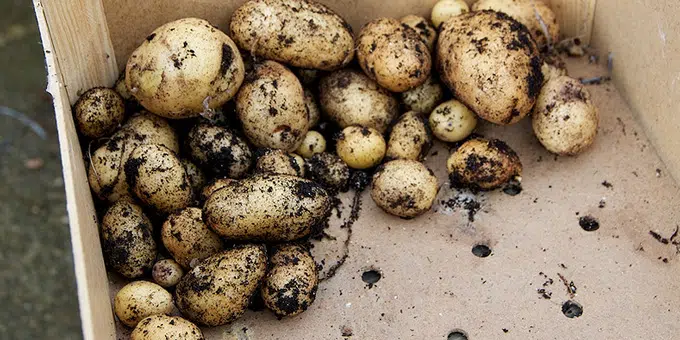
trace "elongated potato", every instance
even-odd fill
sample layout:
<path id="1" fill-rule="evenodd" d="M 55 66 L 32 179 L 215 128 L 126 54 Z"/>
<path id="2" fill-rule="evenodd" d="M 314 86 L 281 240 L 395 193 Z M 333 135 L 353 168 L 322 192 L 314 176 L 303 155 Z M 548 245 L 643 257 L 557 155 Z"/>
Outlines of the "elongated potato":
<path id="1" fill-rule="evenodd" d="M 209 184 L 204 187 L 201 193 L 202 202 L 203 201 L 207 200 L 213 193 L 235 182 L 236 180 L 225 178 L 221 178 L 215 180 Z"/>
<path id="2" fill-rule="evenodd" d="M 451 184 L 455 186 L 465 187 L 469 187 L 473 189 L 489 190 L 497 188 L 516 177 L 521 175 L 522 165 L 518 156 L 505 142 L 496 139 L 492 140 L 477 138 L 469 140 L 462 145 L 451 155 L 447 161 L 447 167 Z"/>
<path id="3" fill-rule="evenodd" d="M 161 231 L 161 239 L 165 247 L 172 256 L 183 268 L 187 269 L 192 268 L 192 265 L 224 249 L 223 243 L 219 236 L 207 227 L 203 221 L 201 209 L 190 207 L 177 213 L 170 215 L 167 220 L 163 223 Z"/>
<path id="4" fill-rule="evenodd" d="M 146 281 L 136 281 L 126 285 L 118 291 L 114 299 L 114 311 L 116 315 L 122 323 L 129 327 L 134 327 L 143 319 L 152 315 L 171 313 L 173 308 L 173 300 L 171 294 L 158 284 Z"/>
<path id="5" fill-rule="evenodd" d="M 270 259 L 270 268 L 261 289 L 261 294 L 265 304 L 278 317 L 293 316 L 304 312 L 314 302 L 319 282 L 316 264 L 309 250 L 301 245 L 293 244 L 284 244 L 276 247 Z"/>
<path id="6" fill-rule="evenodd" d="M 252 164 L 253 160 L 251 149 L 245 141 L 227 128 L 205 124 L 197 124 L 190 131 L 186 138 L 187 147 L 192 159 L 216 176 L 221 177 L 240 178 L 249 170 Z"/>
<path id="7" fill-rule="evenodd" d="M 431 207 L 436 197 L 438 189 L 438 181 L 433 172 L 420 162 L 409 160 L 394 160 L 381 165 L 376 171 L 373 177 L 371 196 L 375 203 L 382 209 L 390 214 L 404 218 L 413 218 L 427 212 Z"/>
<path id="8" fill-rule="evenodd" d="M 432 145 L 432 137 L 425 119 L 419 113 L 411 111 L 402 115 L 393 126 L 390 133 L 385 158 L 390 160 L 397 159 L 407 159 L 419 161 L 424 158 Z"/>
<path id="9" fill-rule="evenodd" d="M 169 316 L 161 314 L 150 316 L 140 321 L 131 334 L 130 340 L 155 340 L 162 339 L 185 340 L 205 340 L 201 330 L 194 324 L 178 316 Z"/>

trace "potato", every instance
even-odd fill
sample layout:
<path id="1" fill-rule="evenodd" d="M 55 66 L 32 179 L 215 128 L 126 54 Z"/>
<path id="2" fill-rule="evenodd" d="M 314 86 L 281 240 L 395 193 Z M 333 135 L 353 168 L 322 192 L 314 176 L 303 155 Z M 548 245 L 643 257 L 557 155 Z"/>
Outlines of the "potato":
<path id="1" fill-rule="evenodd" d="M 422 85 L 430 75 L 432 63 L 430 52 L 427 45 L 416 31 L 407 25 L 402 25 L 398 20 L 389 18 L 382 18 L 371 21 L 363 27 L 357 40 L 357 57 L 359 64 L 365 73 L 383 87 L 394 92 L 403 92 Z"/>
<path id="2" fill-rule="evenodd" d="M 232 15 L 230 27 L 232 37 L 242 49 L 249 51 L 252 55 L 285 63 L 292 66 L 310 69 L 331 70 L 340 68 L 348 64 L 354 56 L 354 41 L 351 28 L 346 21 L 326 6 L 313 1 L 297 0 L 250 0 L 237 9 Z"/>
<path id="3" fill-rule="evenodd" d="M 156 315 L 152 315 L 140 321 L 131 334 L 131 340 L 153 340 L 164 339 L 187 340 L 203 340 L 205 339 L 200 329 L 192 323 L 178 316 Z"/>
<path id="4" fill-rule="evenodd" d="M 308 130 L 314 127 L 319 124 L 320 118 L 320 113 L 318 105 L 316 100 L 311 90 L 304 88 L 304 94 L 305 108 L 307 113 L 308 121 Z"/>
<path id="5" fill-rule="evenodd" d="M 101 228 L 102 249 L 107 266 L 125 277 L 132 279 L 137 278 L 149 273 L 157 256 L 157 249 L 152 233 L 152 224 L 139 206 L 127 200 L 120 200 L 113 204 L 108 210 L 102 219 Z"/>
<path id="6" fill-rule="evenodd" d="M 382 135 L 376 130 L 372 128 L 354 126 L 350 126 L 343 130 L 337 140 L 336 149 L 338 156 L 350 167 L 356 169 L 367 169 L 378 165 L 384 157 L 386 152 L 386 144 Z"/>
<path id="7" fill-rule="evenodd" d="M 350 177 L 350 171 L 349 167 L 341 158 L 334 154 L 323 152 L 312 156 L 306 163 L 306 171 L 311 179 L 319 183 L 329 190 L 337 192 L 343 192 L 347 191 Z"/>
<path id="8" fill-rule="evenodd" d="M 184 274 L 184 270 L 175 260 L 171 259 L 163 259 L 156 262 L 152 269 L 152 277 L 155 283 L 165 288 L 173 287 L 177 284 Z"/>
<path id="9" fill-rule="evenodd" d="M 542 66 L 542 72 L 544 75 L 544 84 L 550 80 L 551 79 L 556 78 L 567 75 L 567 71 L 566 68 L 561 67 L 558 65 L 552 64 L 545 62 L 544 62 Z"/>
<path id="10" fill-rule="evenodd" d="M 431 20 L 435 28 L 439 28 L 444 22 L 453 17 L 461 15 L 469 12 L 469 7 L 464 0 L 439 0 L 434 6 L 431 13 Z"/>
<path id="11" fill-rule="evenodd" d="M 433 172 L 421 163 L 413 160 L 393 160 L 380 166 L 374 174 L 372 183 L 371 196 L 375 203 L 382 209 L 390 214 L 404 218 L 413 218 L 427 212 L 432 206 L 438 191 L 438 181 Z"/>
<path id="12" fill-rule="evenodd" d="M 293 154 L 290 154 L 278 149 L 269 149 L 257 160 L 255 172 L 263 174 L 278 174 L 304 177 L 304 162 Z"/>
<path id="13" fill-rule="evenodd" d="M 319 78 L 322 72 L 318 70 L 314 69 L 294 68 L 293 71 L 304 86 L 308 86 L 314 84 Z"/>
<path id="14" fill-rule="evenodd" d="M 435 28 L 430 24 L 428 20 L 420 16 L 414 15 L 408 15 L 401 18 L 400 22 L 407 25 L 416 31 L 424 42 L 425 42 L 431 52 L 434 47 L 437 37 L 437 32 Z"/>
<path id="15" fill-rule="evenodd" d="M 125 72 L 121 72 L 120 76 L 119 77 L 114 85 L 114 90 L 125 100 L 130 100 L 134 99 L 132 95 L 127 87 L 125 79 Z"/>
<path id="16" fill-rule="evenodd" d="M 305 104 L 303 89 L 299 81 L 292 72 L 282 65 L 273 61 L 266 61 L 254 65 L 254 70 L 249 73 L 236 98 L 236 108 L 246 136 L 253 144 L 259 147 L 282 149 L 288 151 L 293 151 L 298 147 L 308 129 L 309 122 Z"/>
<path id="17" fill-rule="evenodd" d="M 193 194 L 187 173 L 175 153 L 161 145 L 155 144 L 139 145 L 131 154 L 124 167 L 127 182 L 134 194 L 146 205 L 162 213 L 170 213 L 184 208 L 191 204 L 193 199 Z"/>
<path id="18" fill-rule="evenodd" d="M 424 118 L 416 112 L 411 111 L 404 114 L 400 117 L 392 128 L 390 133 L 385 157 L 388 159 L 407 159 L 419 161 L 423 159 L 427 154 L 432 145 L 432 137 Z"/>
<path id="19" fill-rule="evenodd" d="M 74 113 L 78 131 L 85 136 L 91 138 L 99 138 L 110 134 L 122 123 L 125 117 L 125 105 L 122 97 L 115 91 L 111 89 L 102 87 L 95 87 L 85 92 L 76 102 L 74 106 Z"/>
<path id="20" fill-rule="evenodd" d="M 591 96 L 587 90 L 578 80 L 565 76 L 551 78 L 544 86 L 539 97 L 532 116 L 533 129 L 535 134 L 543 146 L 551 152 L 561 155 L 575 155 L 582 152 L 593 143 L 597 134 L 599 122 L 599 115 L 597 109 L 591 100 Z"/>
<path id="21" fill-rule="evenodd" d="M 126 138 L 126 142 L 133 144 L 126 149 L 129 154 L 136 146 L 144 144 L 158 144 L 166 147 L 179 155 L 179 143 L 177 134 L 165 119 L 148 112 L 141 112 L 133 115 L 120 129 L 115 136 L 122 135 Z"/>
<path id="22" fill-rule="evenodd" d="M 173 306 L 173 299 L 171 294 L 162 287 L 154 283 L 146 281 L 135 281 L 126 285 L 117 292 L 114 301 L 114 310 L 116 315 L 122 323 L 129 327 L 134 327 L 143 319 L 149 316 L 159 314 L 168 314 L 172 312 Z"/>
<path id="23" fill-rule="evenodd" d="M 466 139 L 473 131 L 477 124 L 477 116 L 463 104 L 456 100 L 452 99 L 441 104 L 432 112 L 429 118 L 429 125 L 435 137 L 440 140 L 446 142 L 456 142 Z"/>
<path id="24" fill-rule="evenodd" d="M 210 196 L 211 195 L 218 190 L 223 188 L 234 182 L 235 182 L 235 180 L 226 178 L 220 178 L 222 179 L 217 179 L 208 185 L 204 187 L 201 193 L 201 196 L 203 201 L 207 200 Z"/>
<path id="25" fill-rule="evenodd" d="M 265 306 L 271 310 L 278 317 L 293 316 L 302 313 L 313 303 L 315 299 L 319 281 L 316 264 L 309 250 L 305 247 L 295 244 L 284 244 L 276 247 L 270 259 L 270 267 L 261 289 L 261 293 Z"/>
<path id="26" fill-rule="evenodd" d="M 257 289 L 265 274 L 267 263 L 266 250 L 264 246 L 246 245 L 218 253 L 202 261 L 184 276 L 176 288 L 176 302 L 177 306 L 184 316 L 193 321 L 208 326 L 219 326 L 233 321 L 244 314 L 251 298 Z"/>
<path id="27" fill-rule="evenodd" d="M 183 268 L 188 269 L 192 268 L 195 263 L 219 252 L 224 249 L 224 245 L 218 235 L 208 228 L 203 222 L 201 209 L 190 207 L 169 216 L 167 220 L 163 223 L 161 230 L 161 239 L 165 247 L 171 255 Z"/>
<path id="28" fill-rule="evenodd" d="M 438 43 L 438 66 L 442 80 L 454 94 L 454 96 L 482 118 L 496 124 L 506 125 L 518 122 L 529 113 L 535 102 L 543 83 L 542 60 L 538 50 L 526 27 L 503 13 L 487 11 L 464 14 L 453 18 L 443 24 L 440 33 Z"/>
<path id="29" fill-rule="evenodd" d="M 509 181 L 520 176 L 522 169 L 522 165 L 518 156 L 506 143 L 496 139 L 488 140 L 477 138 L 466 142 L 455 151 L 452 154 L 447 161 L 447 168 L 452 186 L 467 187 L 477 190 L 489 190 L 497 188 Z"/>
<path id="30" fill-rule="evenodd" d="M 318 153 L 324 152 L 326 149 L 326 141 L 323 135 L 316 131 L 308 131 L 304 138 L 302 143 L 295 152 L 305 158 L 309 158 Z"/>
<path id="31" fill-rule="evenodd" d="M 408 110 L 414 111 L 428 115 L 430 114 L 435 107 L 443 101 L 444 97 L 444 88 L 435 77 L 431 75 L 423 84 L 410 90 L 400 94 L 403 103 Z"/>
<path id="32" fill-rule="evenodd" d="M 308 180 L 288 175 L 257 175 L 232 184 L 212 194 L 206 202 L 203 209 L 203 215 L 205 223 L 220 236 L 235 241 L 254 241 L 277 242 L 292 241 L 309 235 L 315 225 L 322 222 L 330 211 L 331 205 L 331 199 L 327 192 L 318 184 Z"/>
<path id="33" fill-rule="evenodd" d="M 182 158 L 181 162 L 184 168 L 189 179 L 189 182 L 192 188 L 192 192 L 196 194 L 201 192 L 207 181 L 206 176 L 200 168 L 190 161 Z"/>
<path id="34" fill-rule="evenodd" d="M 185 118 L 197 116 L 207 108 L 213 109 L 221 107 L 235 95 L 244 79 L 244 66 L 238 48 L 228 36 L 204 20 L 195 18 L 184 18 L 165 24 L 154 30 L 132 54 L 127 63 L 125 76 L 127 87 L 140 104 L 153 113 L 168 118 Z"/>
<path id="35" fill-rule="evenodd" d="M 191 158 L 215 176 L 220 177 L 240 178 L 245 175 L 252 165 L 253 159 L 251 149 L 245 141 L 227 128 L 200 123 L 192 128 L 187 137 L 186 144 Z"/>

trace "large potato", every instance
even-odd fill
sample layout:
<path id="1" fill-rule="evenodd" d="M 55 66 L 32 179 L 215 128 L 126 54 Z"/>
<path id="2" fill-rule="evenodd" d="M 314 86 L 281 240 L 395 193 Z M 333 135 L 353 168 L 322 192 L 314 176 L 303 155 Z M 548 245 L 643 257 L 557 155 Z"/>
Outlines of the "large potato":
<path id="1" fill-rule="evenodd" d="M 184 118 L 197 116 L 207 108 L 219 108 L 235 95 L 244 79 L 244 66 L 238 48 L 228 36 L 204 20 L 195 18 L 184 18 L 166 24 L 154 30 L 132 54 L 127 62 L 125 80 L 130 91 L 140 104 L 153 113 L 168 118 Z"/>
<path id="2" fill-rule="evenodd" d="M 323 221 L 331 209 L 331 199 L 327 192 L 318 184 L 308 180 L 288 175 L 257 175 L 232 184 L 212 194 L 205 203 L 203 210 L 204 222 L 222 237 L 236 241 L 256 241 L 278 242 L 295 240 L 309 235 L 315 225 Z"/>
<path id="3" fill-rule="evenodd" d="M 427 154 L 432 144 L 432 137 L 425 119 L 416 112 L 411 111 L 402 115 L 392 127 L 387 145 L 387 150 L 385 155 L 386 159 L 407 159 L 419 161 L 423 159 Z"/>
<path id="4" fill-rule="evenodd" d="M 292 316 L 302 313 L 314 302 L 319 282 L 317 266 L 309 250 L 301 245 L 293 244 L 284 244 L 276 247 L 270 259 L 270 267 L 261 289 L 261 294 L 266 307 L 273 311 L 277 317 Z"/>
<path id="5" fill-rule="evenodd" d="M 163 224 L 161 230 L 161 239 L 164 246 L 172 256 L 183 268 L 188 269 L 198 262 L 224 249 L 223 241 L 218 236 L 203 223 L 201 209 L 190 207 L 171 215 L 167 219 Z"/>
<path id="6" fill-rule="evenodd" d="M 125 117 L 125 105 L 123 99 L 117 92 L 112 89 L 101 87 L 95 87 L 85 92 L 74 105 L 74 114 L 78 129 L 84 136 L 92 138 L 97 138 L 105 136 L 111 133 L 121 124 Z"/>
<path id="7" fill-rule="evenodd" d="M 374 174 L 372 183 L 371 196 L 375 203 L 387 213 L 404 218 L 413 218 L 427 212 L 431 207 L 436 197 L 438 190 L 438 181 L 433 172 L 420 162 L 409 160 L 394 160 L 381 165 Z"/>
<path id="8" fill-rule="evenodd" d="M 327 7 L 314 1 L 298 0 L 250 0 L 236 10 L 231 19 L 230 29 L 233 38 L 240 47 L 256 56 L 274 60 L 298 67 L 310 69 L 331 70 L 343 67 L 352 60 L 354 53 L 354 42 L 351 28 L 346 21 Z"/>
<path id="9" fill-rule="evenodd" d="M 161 314 L 150 316 L 140 321 L 131 334 L 131 340 L 157 340 L 162 339 L 185 340 L 205 340 L 201 331 L 196 325 L 178 316 L 169 316 Z"/>
<path id="10" fill-rule="evenodd" d="M 197 124 L 191 130 L 188 135 L 186 140 L 187 148 L 193 160 L 194 160 L 214 175 L 220 177 L 238 178 L 242 176 L 248 171 L 252 164 L 253 159 L 251 150 L 245 141 L 227 128 L 205 124 Z"/>
<path id="11" fill-rule="evenodd" d="M 455 186 L 469 187 L 476 190 L 489 190 L 497 188 L 516 177 L 521 175 L 522 165 L 518 156 L 507 144 L 499 140 L 488 140 L 478 138 L 469 140 L 462 145 L 451 155 L 447 161 L 447 168 L 451 184 Z"/>
<path id="12" fill-rule="evenodd" d="M 294 151 L 302 141 L 308 129 L 309 119 L 306 109 L 303 90 L 298 78 L 288 69 L 275 61 L 266 61 L 254 65 L 254 69 L 250 71 L 246 80 L 237 95 L 236 104 L 238 115 L 242 123 L 244 132 L 250 141 L 256 146 Z"/>
<path id="13" fill-rule="evenodd" d="M 257 289 L 265 274 L 267 263 L 266 251 L 265 246 L 245 245 L 213 255 L 201 262 L 184 276 L 176 288 L 176 302 L 177 306 L 184 316 L 193 321 L 208 326 L 219 326 L 233 321 L 242 315 L 245 311 L 253 294 Z"/>
<path id="14" fill-rule="evenodd" d="M 530 112 L 540 91 L 543 81 L 542 60 L 537 47 L 526 27 L 505 14 L 491 11 L 481 11 L 461 15 L 446 21 L 442 26 L 438 43 L 438 66 L 441 78 L 458 99 L 482 118 L 496 124 L 510 124 L 518 122 Z"/>
<path id="15" fill-rule="evenodd" d="M 126 285 L 118 291 L 114 299 L 114 311 L 116 315 L 122 323 L 129 327 L 134 327 L 143 319 L 149 316 L 159 314 L 168 314 L 172 312 L 173 306 L 173 302 L 172 295 L 162 287 L 157 284 L 146 281 L 136 281 Z"/>
<path id="16" fill-rule="evenodd" d="M 219 178 L 221 179 L 216 179 L 212 182 L 204 187 L 201 193 L 201 197 L 202 201 L 206 200 L 215 192 L 235 182 L 237 180 L 225 178 Z"/>

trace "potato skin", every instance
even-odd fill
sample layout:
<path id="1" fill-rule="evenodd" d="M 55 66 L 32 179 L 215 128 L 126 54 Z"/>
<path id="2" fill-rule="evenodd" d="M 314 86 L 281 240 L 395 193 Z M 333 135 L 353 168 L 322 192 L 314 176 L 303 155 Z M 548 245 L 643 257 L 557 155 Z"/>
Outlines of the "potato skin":
<path id="1" fill-rule="evenodd" d="M 222 240 L 203 222 L 201 209 L 190 207 L 171 215 L 167 219 L 163 224 L 161 230 L 161 239 L 165 247 L 175 260 L 185 269 L 190 269 L 195 262 L 206 258 L 223 250 L 224 246 Z"/>
<path id="2" fill-rule="evenodd" d="M 163 259 L 156 262 L 152 269 L 152 277 L 155 283 L 165 288 L 174 287 L 179 281 L 184 274 L 184 270 L 175 260 L 171 259 Z"/>
<path id="3" fill-rule="evenodd" d="M 323 135 L 316 131 L 308 131 L 304 138 L 302 143 L 295 152 L 305 158 L 310 158 L 315 154 L 324 152 L 326 149 L 326 141 Z"/>
<path id="4" fill-rule="evenodd" d="M 351 126 L 344 129 L 339 136 L 336 145 L 336 151 L 339 157 L 350 167 L 356 169 L 367 169 L 378 165 L 384 157 L 386 152 L 386 143 L 382 135 L 376 130 L 371 128 L 355 126 Z"/>
<path id="5" fill-rule="evenodd" d="M 392 128 L 389 136 L 385 158 L 390 160 L 399 159 L 407 159 L 419 161 L 423 159 L 427 154 L 432 145 L 432 136 L 427 123 L 424 118 L 417 112 L 411 111 L 402 115 L 397 121 Z"/>
<path id="6" fill-rule="evenodd" d="M 192 159 L 215 176 L 220 177 L 239 178 L 246 174 L 252 165 L 253 161 L 252 151 L 245 141 L 227 128 L 200 123 L 192 128 L 187 136 L 186 143 L 188 151 Z"/>
<path id="7" fill-rule="evenodd" d="M 469 12 L 470 10 L 465 0 L 439 0 L 433 7 L 431 14 L 431 20 L 435 28 L 440 28 L 442 23 L 454 16 L 457 16 Z"/>
<path id="8" fill-rule="evenodd" d="M 447 161 L 447 168 L 452 186 L 467 187 L 477 190 L 491 190 L 501 186 L 515 177 L 521 175 L 522 165 L 518 156 L 507 144 L 497 139 L 491 140 L 478 138 L 469 140 L 459 147 L 450 157 Z"/>
<path id="9" fill-rule="evenodd" d="M 477 117 L 472 111 L 459 101 L 452 99 L 441 104 L 434 109 L 430 115 L 428 121 L 429 126 L 434 136 L 438 139 L 445 142 L 458 142 L 463 140 L 469 136 L 477 126 Z"/>
<path id="10" fill-rule="evenodd" d="M 255 172 L 263 174 L 278 174 L 295 176 L 300 177 L 304 177 L 304 163 L 300 164 L 300 160 L 296 158 L 294 154 L 290 154 L 278 149 L 268 149 L 263 155 L 259 157 L 256 163 Z"/>
<path id="11" fill-rule="evenodd" d="M 318 184 L 308 180 L 288 175 L 256 175 L 228 186 L 212 194 L 205 203 L 203 210 L 204 221 L 213 230 L 222 237 L 236 241 L 254 241 L 277 242 L 292 241 L 309 235 L 313 227 L 322 221 L 330 211 L 331 205 L 331 199 L 327 192 Z"/>
<path id="12" fill-rule="evenodd" d="M 143 319 L 149 316 L 159 314 L 168 314 L 172 312 L 173 306 L 173 302 L 172 295 L 162 287 L 157 284 L 146 281 L 135 281 L 126 285 L 118 291 L 114 299 L 114 310 L 116 315 L 122 323 L 129 327 L 134 327 Z"/>
<path id="13" fill-rule="evenodd" d="M 236 180 L 225 178 L 221 178 L 215 180 L 203 188 L 203 189 L 201 193 L 201 197 L 203 201 L 207 200 L 209 197 L 211 195 L 218 190 L 223 188 L 235 182 Z"/>
<path id="14" fill-rule="evenodd" d="M 350 169 L 348 165 L 338 156 L 327 152 L 323 152 L 312 156 L 306 163 L 306 172 L 312 180 L 319 183 L 332 192 L 345 192 L 349 189 Z"/>
<path id="15" fill-rule="evenodd" d="M 85 136 L 91 138 L 99 138 L 110 134 L 122 123 L 125 117 L 125 104 L 122 97 L 118 93 L 112 89 L 101 87 L 95 87 L 85 92 L 74 105 L 74 114 L 79 132 Z"/>
<path id="16" fill-rule="evenodd" d="M 294 316 L 304 312 L 314 302 L 319 282 L 317 266 L 309 250 L 305 247 L 295 244 L 284 244 L 276 247 L 270 259 L 270 267 L 261 289 L 261 294 L 266 306 L 278 317 Z"/>
<path id="17" fill-rule="evenodd" d="M 460 15 L 445 22 L 441 28 L 437 51 L 438 68 L 442 80 L 460 101 L 482 118 L 493 123 L 503 125 L 516 123 L 530 112 L 539 94 L 543 81 L 542 60 L 537 47 L 526 27 L 505 14 L 491 11 L 482 11 Z"/>
<path id="18" fill-rule="evenodd" d="M 351 28 L 346 21 L 326 6 L 313 1 L 297 0 L 250 0 L 245 3 L 234 12 L 231 19 L 230 29 L 232 37 L 241 48 L 256 56 L 278 61 L 292 66 L 310 69 L 331 70 L 340 68 L 348 64 L 354 56 L 354 40 Z"/>
<path id="19" fill-rule="evenodd" d="M 140 321 L 131 334 L 131 340 L 152 340 L 163 339 L 186 340 L 205 340 L 201 330 L 194 324 L 178 316 L 170 316 L 169 315 L 152 315 Z"/>
<path id="20" fill-rule="evenodd" d="M 304 88 L 304 94 L 305 108 L 307 113 L 308 121 L 308 130 L 314 127 L 319 124 L 320 118 L 320 111 L 318 106 L 317 101 L 312 91 L 308 88 Z"/>
<path id="21" fill-rule="evenodd" d="M 194 18 L 184 18 L 162 25 L 151 33 L 142 44 L 131 54 L 126 67 L 126 84 L 135 98 L 148 110 L 163 117 L 179 119 L 198 116 L 204 109 L 204 103 L 210 108 L 219 108 L 235 95 L 244 79 L 244 65 L 238 49 L 232 40 L 205 20 Z"/>
<path id="22" fill-rule="evenodd" d="M 434 202 L 438 189 L 438 181 L 433 172 L 421 163 L 413 160 L 394 160 L 381 165 L 375 172 L 372 183 L 371 196 L 375 203 L 387 213 L 404 218 L 412 218 L 421 215 L 429 210 Z"/>
<path id="23" fill-rule="evenodd" d="M 441 103 L 444 99 L 444 89 L 440 82 L 435 77 L 431 75 L 423 84 L 400 94 L 404 106 L 409 110 L 419 112 L 425 115 L 429 115 L 435 107 Z"/>
<path id="24" fill-rule="evenodd" d="M 416 31 L 421 38 L 427 45 L 429 50 L 432 51 L 434 47 L 435 43 L 437 39 L 437 33 L 436 29 L 432 26 L 428 20 L 422 17 L 415 15 L 408 15 L 401 18 L 400 22 L 407 25 Z"/>
<path id="25" fill-rule="evenodd" d="M 205 175 L 201 169 L 196 165 L 192 162 L 186 159 L 181 159 L 181 162 L 186 172 L 189 179 L 189 182 L 192 188 L 192 192 L 195 194 L 200 193 L 205 185 L 207 180 Z"/>
<path id="26" fill-rule="evenodd" d="M 190 320 L 208 326 L 219 326 L 233 321 L 242 315 L 245 311 L 253 294 L 257 289 L 265 275 L 267 262 L 266 250 L 264 246 L 250 245 L 245 245 L 221 252 L 205 259 L 185 275 L 176 287 L 176 303 L 179 310 Z"/>

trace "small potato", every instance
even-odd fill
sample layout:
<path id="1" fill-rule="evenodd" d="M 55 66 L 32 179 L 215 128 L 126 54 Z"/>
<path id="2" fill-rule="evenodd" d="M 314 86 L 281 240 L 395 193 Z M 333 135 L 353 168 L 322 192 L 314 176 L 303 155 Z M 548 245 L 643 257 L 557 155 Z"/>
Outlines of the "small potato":
<path id="1" fill-rule="evenodd" d="M 119 77 L 114 85 L 114 90 L 125 100 L 130 100 L 134 99 L 127 86 L 125 79 L 125 72 L 121 72 L 120 76 Z"/>
<path id="2" fill-rule="evenodd" d="M 535 134 L 543 146 L 551 152 L 561 155 L 575 155 L 581 153 L 593 143 L 597 134 L 599 122 L 599 115 L 597 109 L 591 100 L 591 96 L 587 90 L 578 80 L 565 76 L 551 78 L 544 86 L 539 97 L 532 116 L 533 129 Z"/>
<path id="3" fill-rule="evenodd" d="M 192 191 L 196 194 L 202 191 L 202 190 L 205 185 L 207 180 L 205 175 L 201 169 L 189 160 L 183 159 L 182 158 L 181 162 L 186 172 L 189 179 L 189 182 L 192 188 Z"/>
<path id="4" fill-rule="evenodd" d="M 132 54 L 127 63 L 125 76 L 127 87 L 140 104 L 153 113 L 164 117 L 177 119 L 197 116 L 207 108 L 213 109 L 221 107 L 235 95 L 244 79 L 244 66 L 238 48 L 230 38 L 207 21 L 195 18 L 184 18 L 166 24 L 154 30 Z"/>
<path id="5" fill-rule="evenodd" d="M 333 72 L 320 80 L 319 91 L 319 98 L 322 111 L 334 122 L 342 128 L 355 125 L 370 127 L 384 133 L 392 121 L 398 114 L 398 102 L 390 92 L 382 88 L 375 82 L 362 73 L 351 69 L 346 69 Z"/>
<path id="6" fill-rule="evenodd" d="M 416 31 L 426 44 L 431 52 L 434 47 L 437 37 L 437 32 L 435 28 L 424 18 L 420 16 L 414 15 L 408 15 L 401 18 L 400 22 L 407 25 Z"/>
<path id="7" fill-rule="evenodd" d="M 220 178 L 222 179 L 217 179 L 212 182 L 203 188 L 201 195 L 202 201 L 203 201 L 207 200 L 210 196 L 211 195 L 218 190 L 223 188 L 232 183 L 236 181 L 235 180 L 226 178 Z"/>
<path id="8" fill-rule="evenodd" d="M 257 160 L 255 172 L 263 174 L 278 174 L 304 177 L 304 162 L 301 162 L 294 154 L 290 154 L 278 149 L 269 149 Z"/>
<path id="9" fill-rule="evenodd" d="M 400 94 L 402 101 L 408 110 L 414 111 L 428 115 L 430 114 L 435 107 L 443 101 L 444 97 L 444 88 L 435 77 L 431 76 L 423 84 L 415 88 Z"/>
<path id="10" fill-rule="evenodd" d="M 252 165 L 253 159 L 252 153 L 250 148 L 246 142 L 227 128 L 205 124 L 197 124 L 192 128 L 187 137 L 187 147 L 192 159 L 216 176 L 221 177 L 239 178 L 245 175 Z"/>
<path id="11" fill-rule="evenodd" d="M 175 260 L 171 259 L 164 259 L 155 263 L 152 269 L 152 277 L 155 282 L 159 285 L 165 288 L 173 287 L 177 284 L 184 274 L 184 270 Z"/>
<path id="12" fill-rule="evenodd" d="M 295 244 L 284 244 L 276 247 L 270 259 L 270 268 L 261 289 L 261 293 L 265 306 L 271 310 L 278 317 L 294 316 L 304 312 L 313 303 L 315 299 L 319 281 L 316 264 L 308 248 Z"/>
<path id="13" fill-rule="evenodd" d="M 162 287 L 154 283 L 146 281 L 135 281 L 126 285 L 118 291 L 114 299 L 114 310 L 116 315 L 122 323 L 129 327 L 134 327 L 143 319 L 152 315 L 161 314 L 171 314 L 173 307 L 173 299 L 171 294 Z"/>
<path id="14" fill-rule="evenodd" d="M 131 334 L 131 340 L 157 340 L 162 339 L 185 340 L 205 340 L 201 330 L 194 324 L 178 316 L 170 316 L 162 315 L 152 315 L 140 321 Z"/>
<path id="15" fill-rule="evenodd" d="M 477 124 L 477 116 L 461 102 L 453 99 L 443 103 L 436 108 L 432 112 L 429 118 L 429 125 L 435 137 L 440 140 L 446 142 L 456 142 L 466 139 L 473 131 Z"/>
<path id="16" fill-rule="evenodd" d="M 469 7 L 464 0 L 439 0 L 434 6 L 431 13 L 431 20 L 435 28 L 439 28 L 441 25 L 443 23 L 452 17 L 467 13 L 470 11 Z"/>
<path id="17" fill-rule="evenodd" d="M 451 183 L 455 186 L 469 187 L 478 190 L 489 190 L 497 188 L 516 177 L 521 176 L 522 165 L 518 156 L 507 144 L 499 140 L 487 140 L 478 138 L 467 141 L 454 152 L 447 161 L 447 167 Z"/>
<path id="18" fill-rule="evenodd" d="M 127 278 L 134 279 L 149 273 L 157 256 L 157 249 L 152 233 L 152 224 L 140 207 L 127 200 L 119 200 L 110 207 L 102 219 L 101 226 L 102 249 L 107 266 Z"/>
<path id="19" fill-rule="evenodd" d="M 400 117 L 392 128 L 390 133 L 385 157 L 388 159 L 407 159 L 419 161 L 423 159 L 427 154 L 432 145 L 432 137 L 424 118 L 416 112 L 411 111 L 404 114 Z"/>
<path id="20" fill-rule="evenodd" d="M 431 71 L 432 61 L 429 48 L 421 38 L 417 31 L 395 19 L 387 18 L 382 18 L 371 21 L 363 27 L 357 40 L 357 57 L 359 64 L 365 73 L 383 87 L 394 92 L 403 92 L 414 88 L 423 84 L 429 76 Z"/>
<path id="21" fill-rule="evenodd" d="M 204 259 L 223 250 L 224 246 L 219 236 L 207 227 L 203 222 L 201 209 L 190 207 L 170 216 L 163 224 L 161 231 L 161 239 L 165 247 L 172 256 L 183 268 L 188 269 L 192 268 L 195 263 Z"/>
<path id="22" fill-rule="evenodd" d="M 308 88 L 304 88 L 304 94 L 305 108 L 307 113 L 308 121 L 308 130 L 314 127 L 319 124 L 320 118 L 320 111 L 313 93 Z"/>
<path id="23" fill-rule="evenodd" d="M 323 135 L 316 131 L 308 131 L 304 138 L 302 143 L 295 152 L 305 158 L 310 158 L 315 154 L 324 152 L 326 149 L 326 141 Z"/>
<path id="24" fill-rule="evenodd" d="M 252 296 L 255 292 L 265 275 L 267 264 L 266 250 L 264 246 L 245 245 L 218 253 L 202 261 L 184 276 L 176 288 L 176 301 L 178 309 L 190 320 L 208 326 L 217 326 L 229 323 L 244 314 Z"/>
<path id="25" fill-rule="evenodd" d="M 344 192 L 348 190 L 350 175 L 350 170 L 348 166 L 341 158 L 334 154 L 323 152 L 312 156 L 306 163 L 307 168 L 307 172 L 312 180 L 321 184 L 329 190 L 337 192 Z"/>
<path id="26" fill-rule="evenodd" d="M 356 169 L 367 169 L 378 165 L 384 157 L 386 152 L 386 144 L 382 135 L 376 129 L 356 126 L 351 126 L 344 129 L 338 138 L 336 149 L 339 157 L 350 167 Z"/>
<path id="27" fill-rule="evenodd" d="M 78 129 L 84 136 L 91 138 L 99 138 L 110 134 L 122 123 L 125 117 L 125 104 L 122 97 L 118 93 L 112 89 L 101 87 L 96 87 L 85 92 L 74 105 L 74 112 Z"/>
<path id="28" fill-rule="evenodd" d="M 375 203 L 387 213 L 404 218 L 413 218 L 427 212 L 432 206 L 438 191 L 438 181 L 433 172 L 420 162 L 409 160 L 394 160 L 381 165 L 374 174 L 372 183 L 371 196 Z"/>

